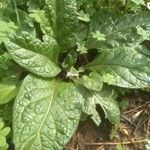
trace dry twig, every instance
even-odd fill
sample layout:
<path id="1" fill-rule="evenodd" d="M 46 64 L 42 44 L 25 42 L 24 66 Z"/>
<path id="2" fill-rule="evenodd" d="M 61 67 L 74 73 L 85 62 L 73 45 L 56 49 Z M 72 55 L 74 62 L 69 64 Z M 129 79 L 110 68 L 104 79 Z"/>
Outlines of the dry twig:
<path id="1" fill-rule="evenodd" d="M 110 146 L 119 145 L 117 144 L 123 145 L 134 144 L 146 142 L 146 139 L 142 139 L 140 140 L 133 141 L 121 142 L 113 142 L 115 143 L 111 142 L 97 143 L 86 143 L 86 145 L 93 146 L 103 146 L 101 145 L 107 146 L 105 145 Z"/>

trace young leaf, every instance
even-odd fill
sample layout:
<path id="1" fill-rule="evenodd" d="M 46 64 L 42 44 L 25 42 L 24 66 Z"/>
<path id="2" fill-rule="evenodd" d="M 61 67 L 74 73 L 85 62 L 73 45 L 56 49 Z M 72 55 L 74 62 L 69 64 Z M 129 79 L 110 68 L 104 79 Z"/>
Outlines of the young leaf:
<path id="1" fill-rule="evenodd" d="M 0 82 L 0 91 L 1 89 L 0 94 L 0 104 L 4 104 L 8 102 L 14 98 L 16 97 L 14 96 L 16 96 L 18 91 L 19 85 L 16 84 L 16 81 L 10 80 L 6 81 Z"/>
<path id="2" fill-rule="evenodd" d="M 103 79 L 103 81 L 109 83 L 109 84 L 127 88 L 141 88 L 150 87 L 150 58 L 147 56 L 139 52 L 135 49 L 126 48 L 122 48 L 118 47 L 119 48 L 112 49 L 104 52 L 95 59 L 87 68 L 88 68 L 93 71 L 95 71 L 101 75 Z"/>
<path id="3" fill-rule="evenodd" d="M 101 122 L 101 120 L 100 116 L 97 111 L 96 108 L 97 103 L 96 103 L 94 99 L 91 99 L 87 97 L 87 99 L 86 100 L 82 111 L 86 114 L 90 116 L 91 116 L 92 119 L 97 126 L 99 126 Z M 86 92 L 88 93 L 87 90 Z"/>
<path id="4" fill-rule="evenodd" d="M 103 85 L 102 78 L 100 75 L 95 72 L 92 72 L 92 74 L 91 72 L 89 76 L 86 76 L 86 75 L 81 78 L 81 83 L 87 88 L 94 91 L 101 91 Z"/>
<path id="5" fill-rule="evenodd" d="M 3 104 L 4 104 L 12 100 L 17 94 L 19 86 L 19 78 L 21 74 L 22 70 L 18 65 L 13 62 L 10 56 L 7 52 L 5 52 L 1 55 L 0 56 L 0 105 Z"/>
<path id="6" fill-rule="evenodd" d="M 46 0 L 45 3 L 45 7 L 44 7 L 47 18 L 48 18 L 54 33 L 55 38 L 56 36 L 57 41 L 60 45 L 62 48 L 66 49 L 66 48 L 74 46 L 76 42 L 76 37 L 75 32 L 76 34 L 78 24 L 78 20 L 76 10 L 77 12 L 76 0 Z"/>
<path id="7" fill-rule="evenodd" d="M 43 4 L 44 5 L 43 1 L 39 0 L 33 0 L 35 1 L 31 0 L 28 0 L 27 5 L 29 8 L 28 8 L 30 12 L 31 9 L 31 11 L 36 9 L 43 8 Z"/>
<path id="8" fill-rule="evenodd" d="M 43 77 L 51 77 L 55 76 L 61 71 L 59 67 L 47 57 L 40 54 L 32 51 L 32 49 L 38 49 L 37 45 L 34 46 L 36 47 L 28 47 L 28 44 L 27 46 L 19 44 L 20 43 L 16 44 L 10 41 L 6 42 L 5 41 L 6 48 L 7 46 L 8 51 L 14 60 L 15 61 L 21 66 L 33 73 L 39 75 Z"/>
<path id="9" fill-rule="evenodd" d="M 5 137 L 0 135 L 0 147 L 4 147 L 6 145 L 6 141 Z"/>
<path id="10" fill-rule="evenodd" d="M 130 0 L 137 5 L 141 5 L 139 4 L 144 5 L 145 5 L 145 1 L 143 0 Z"/>
<path id="11" fill-rule="evenodd" d="M 102 88 L 104 89 L 100 92 L 88 91 L 87 90 L 85 95 L 86 99 L 85 104 L 83 109 L 83 113 L 84 112 L 89 115 L 92 115 L 92 118 L 94 122 L 98 125 L 99 125 L 101 121 L 97 111 L 96 110 L 96 106 L 97 104 L 101 106 L 105 114 L 105 117 L 110 120 L 111 123 L 115 124 L 119 124 L 120 120 L 120 113 L 118 104 L 116 100 L 116 95 L 111 88 L 107 87 L 108 88 Z"/>
<path id="12" fill-rule="evenodd" d="M 10 128 L 9 127 L 5 127 L 3 120 L 1 120 L 0 123 L 0 149 L 5 150 L 8 148 L 8 145 L 6 141 L 6 137 L 9 133 L 10 132 Z"/>
<path id="13" fill-rule="evenodd" d="M 3 41 L 4 43 L 8 38 L 8 34 L 15 32 L 13 31 L 17 29 L 17 28 L 14 24 L 13 22 L 9 22 L 8 24 L 8 22 L 0 21 L 0 45 Z"/>
<path id="14" fill-rule="evenodd" d="M 88 50 L 85 46 L 85 42 L 81 41 L 83 42 L 77 42 L 77 48 L 78 46 L 77 51 L 81 54 L 85 54 L 89 51 Z"/>
<path id="15" fill-rule="evenodd" d="M 22 150 L 29 149 L 36 150 L 38 146 L 38 150 L 53 150 L 51 149 L 59 150 L 63 149 L 64 144 L 66 144 L 76 129 L 79 122 L 81 112 L 84 101 L 83 96 L 79 93 L 78 89 L 75 84 L 69 83 L 53 80 L 45 80 L 29 75 L 24 81 L 22 85 L 19 93 L 16 99 L 14 109 L 13 125 L 14 133 L 14 141 L 16 149 Z"/>

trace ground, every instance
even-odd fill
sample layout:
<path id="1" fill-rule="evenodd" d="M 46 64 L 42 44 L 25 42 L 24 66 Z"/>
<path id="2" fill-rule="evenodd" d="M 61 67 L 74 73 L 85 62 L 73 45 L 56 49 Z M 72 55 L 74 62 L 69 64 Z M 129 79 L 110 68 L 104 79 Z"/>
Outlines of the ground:
<path id="1" fill-rule="evenodd" d="M 121 121 L 119 127 L 115 127 L 108 122 L 110 121 L 106 120 L 102 121 L 101 125 L 98 127 L 94 124 L 90 118 L 86 121 L 85 122 L 81 122 L 78 129 L 68 144 L 66 145 L 65 150 L 144 150 L 145 148 L 145 142 L 148 137 L 150 137 L 150 94 L 149 92 L 137 91 L 133 91 L 135 92 L 120 97 L 120 99 L 124 99 L 124 107 L 126 102 L 127 105 L 128 103 L 128 107 L 126 107 L 122 108 L 121 115 Z"/>

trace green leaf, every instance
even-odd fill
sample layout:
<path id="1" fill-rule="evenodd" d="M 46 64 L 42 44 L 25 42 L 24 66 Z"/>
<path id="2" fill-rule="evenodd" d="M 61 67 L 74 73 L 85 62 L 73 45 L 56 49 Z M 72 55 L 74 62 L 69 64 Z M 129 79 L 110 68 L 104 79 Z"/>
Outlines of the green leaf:
<path id="1" fill-rule="evenodd" d="M 96 110 L 96 106 L 97 104 L 101 106 L 105 114 L 105 118 L 109 119 L 111 123 L 115 124 L 119 124 L 120 120 L 120 112 L 118 104 L 116 100 L 116 95 L 112 89 L 108 87 L 107 88 L 103 88 L 102 92 L 86 91 L 85 96 L 87 98 L 85 102 L 84 109 L 83 107 L 83 112 L 84 112 L 89 115 L 92 115 L 92 118 L 97 125 L 99 125 L 101 121 L 98 112 Z"/>
<path id="2" fill-rule="evenodd" d="M 36 38 L 28 33 L 27 32 L 23 32 L 21 36 L 15 36 L 11 37 L 11 42 L 12 42 L 24 48 L 29 49 L 34 52 L 38 53 L 47 57 L 53 61 L 53 62 L 57 62 L 59 53 L 60 53 L 60 48 L 58 44 L 54 38 L 46 35 L 44 35 L 42 41 L 40 39 Z"/>
<path id="3" fill-rule="evenodd" d="M 12 102 L 7 103 L 4 105 L 0 105 L 0 117 L 2 117 L 4 121 L 8 122 L 12 122 L 13 109 L 13 105 L 14 101 L 10 101 Z"/>
<path id="4" fill-rule="evenodd" d="M 10 75 L 7 74 L 9 74 L 8 71 L 9 73 L 11 69 L 9 68 L 12 68 L 13 64 L 14 65 L 11 59 L 11 57 L 9 53 L 7 52 L 3 52 L 3 48 L 2 50 L 0 48 L 0 51 L 2 51 L 2 53 L 0 56 L 0 78 L 2 78 Z"/>
<path id="5" fill-rule="evenodd" d="M 140 35 L 136 28 L 139 27 L 146 33 L 150 32 L 149 26 L 150 20 L 150 13 L 148 12 L 142 12 L 138 14 L 130 15 L 118 15 L 115 13 L 111 12 L 108 10 L 106 10 L 102 9 L 95 14 L 90 24 L 90 32 L 95 32 L 99 31 L 100 34 L 105 35 L 105 40 L 101 41 L 89 38 L 87 42 L 88 47 L 91 48 L 96 48 L 98 49 L 106 47 L 108 48 L 112 48 L 120 46 L 126 46 L 135 47 L 145 40 L 145 35 Z"/>
<path id="6" fill-rule="evenodd" d="M 2 150 L 6 149 L 7 145 L 6 141 L 6 137 L 9 133 L 10 132 L 10 128 L 9 127 L 5 127 L 3 120 L 1 120 L 0 123 L 0 149 L 4 149 Z"/>
<path id="7" fill-rule="evenodd" d="M 85 42 L 81 41 L 83 42 L 77 42 L 77 47 L 78 45 L 77 51 L 81 54 L 85 54 L 89 51 L 88 50 L 85 46 Z"/>
<path id="8" fill-rule="evenodd" d="M 144 5 L 145 5 L 145 1 L 143 0 L 130 0 L 137 5 L 141 5 L 139 4 Z"/>
<path id="9" fill-rule="evenodd" d="M 77 56 L 78 57 L 76 52 L 74 51 L 70 51 L 66 56 L 62 64 L 63 67 L 69 69 L 72 67 L 73 67 L 77 60 Z"/>
<path id="10" fill-rule="evenodd" d="M 87 68 L 95 72 L 95 71 L 101 75 L 103 79 L 103 81 L 109 83 L 109 84 L 127 88 L 141 88 L 150 87 L 150 58 L 146 55 L 143 54 L 135 49 L 128 48 L 121 47 L 123 48 L 117 47 L 119 48 L 112 49 L 104 52 L 95 59 Z"/>
<path id="11" fill-rule="evenodd" d="M 13 6 L 6 7 L 6 8 L 1 10 L 0 13 L 0 19 L 3 20 L 8 23 L 8 21 L 10 21 L 14 23 L 14 24 L 17 28 L 17 30 L 14 30 L 18 33 L 25 31 L 30 33 L 31 36 L 31 34 L 35 36 L 35 29 L 33 23 L 26 12 L 20 9 L 17 9 L 17 13 L 18 13 L 16 16 L 16 10 L 15 12 L 14 4 L 11 5 Z"/>
<path id="12" fill-rule="evenodd" d="M 2 128 L 4 127 L 4 122 L 2 120 L 0 120 L 0 130 L 2 130 Z M 1 119 L 1 118 L 0 118 Z"/>
<path id="13" fill-rule="evenodd" d="M 66 49 L 66 48 L 74 46 L 76 42 L 76 37 L 75 32 L 76 34 L 78 23 L 77 12 L 76 0 L 46 0 L 44 9 L 47 17 L 48 18 L 50 23 L 53 30 L 54 36 L 56 37 L 57 41 L 62 48 Z"/>
<path id="14" fill-rule="evenodd" d="M 95 100 L 91 98 L 87 98 L 86 100 L 82 111 L 86 114 L 90 116 L 91 116 L 92 119 L 97 126 L 99 126 L 101 122 L 101 120 L 100 116 L 97 111 L 96 108 L 96 106 L 97 104 Z"/>
<path id="15" fill-rule="evenodd" d="M 16 64 L 13 62 L 10 56 L 7 52 L 4 52 L 0 57 L 0 105 L 3 104 L 4 104 L 10 101 L 17 95 L 18 91 L 20 85 L 19 78 L 22 72 L 22 68 L 21 68 Z"/>
<path id="16" fill-rule="evenodd" d="M 26 44 L 22 45 L 20 43 L 16 44 L 10 41 L 9 41 L 5 43 L 5 44 L 10 54 L 15 61 L 21 66 L 33 73 L 39 75 L 43 77 L 51 77 L 55 76 L 61 71 L 59 67 L 47 57 L 43 55 L 36 52 L 32 52 L 35 51 L 33 50 L 37 48 L 37 51 L 39 48 L 37 44 L 33 45 L 33 47 L 29 47 L 33 44 L 25 45 Z M 45 47 L 40 47 L 43 48 Z"/>
<path id="17" fill-rule="evenodd" d="M 94 72 L 92 72 L 92 74 L 91 72 L 89 76 L 86 76 L 86 75 L 81 78 L 81 83 L 87 88 L 94 91 L 101 91 L 103 84 L 102 79 L 100 75 Z"/>
<path id="18" fill-rule="evenodd" d="M 30 0 L 15 0 L 18 5 L 20 5 L 24 4 L 28 1 Z"/>
<path id="19" fill-rule="evenodd" d="M 92 36 L 92 37 L 98 40 L 99 41 L 105 41 L 106 39 L 105 40 L 105 35 L 100 33 L 101 32 L 97 31 L 94 33 L 93 31 Z"/>
<path id="20" fill-rule="evenodd" d="M 19 85 L 15 83 L 17 82 L 13 80 L 8 80 L 6 81 L 0 82 L 0 87 L 1 91 L 0 98 L 0 104 L 4 104 L 8 102 L 14 98 L 15 98 L 16 94 L 17 96 Z"/>
<path id="21" fill-rule="evenodd" d="M 136 30 L 137 28 L 137 33 L 142 36 L 145 40 L 149 40 L 150 39 L 150 35 L 148 33 L 150 32 L 148 31 L 143 30 L 143 28 L 137 26 Z"/>
<path id="22" fill-rule="evenodd" d="M 9 22 L 8 24 L 8 22 L 0 21 L 0 43 L 5 42 L 8 38 L 8 34 L 15 32 L 13 31 L 17 29 L 17 28 L 14 24 L 13 22 Z"/>
<path id="23" fill-rule="evenodd" d="M 5 137 L 0 135 L 0 147 L 4 147 L 6 144 L 6 138 Z"/>
<path id="24" fill-rule="evenodd" d="M 0 135 L 5 136 L 7 136 L 9 134 L 10 130 L 10 128 L 8 127 L 3 128 L 0 132 Z"/>
<path id="25" fill-rule="evenodd" d="M 43 20 L 41 19 L 46 16 L 43 14 L 45 13 L 44 10 L 32 10 L 30 14 L 29 13 L 29 17 L 30 17 L 35 21 L 39 23 L 42 23 Z"/>
<path id="26" fill-rule="evenodd" d="M 90 15 L 85 13 L 85 12 L 81 10 L 78 14 L 78 19 L 85 22 L 90 22 Z"/>
<path id="27" fill-rule="evenodd" d="M 31 0 L 28 0 L 27 5 L 29 8 L 29 12 L 31 9 L 31 11 L 36 9 L 43 8 L 43 6 L 44 4 L 42 0 L 33 0 L 35 1 Z"/>
<path id="28" fill-rule="evenodd" d="M 79 92 L 77 87 L 73 83 L 69 83 L 53 80 L 45 80 L 29 75 L 24 81 L 22 85 L 19 93 L 16 99 L 14 107 L 13 127 L 14 131 L 14 141 L 16 149 L 22 150 L 27 149 L 37 150 L 37 146 L 39 150 L 61 150 L 71 137 L 76 129 L 79 122 L 81 112 L 84 101 L 83 96 Z"/>

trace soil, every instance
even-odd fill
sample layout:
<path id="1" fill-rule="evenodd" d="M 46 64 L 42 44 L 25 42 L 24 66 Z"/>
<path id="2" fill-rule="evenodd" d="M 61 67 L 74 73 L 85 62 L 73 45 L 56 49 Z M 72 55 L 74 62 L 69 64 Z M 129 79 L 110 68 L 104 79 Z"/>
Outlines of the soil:
<path id="1" fill-rule="evenodd" d="M 145 150 L 145 147 L 146 139 L 150 137 L 150 93 L 146 92 L 138 91 L 135 92 L 121 97 L 120 98 L 125 100 L 129 105 L 127 108 L 122 110 L 121 113 L 121 121 L 119 127 L 116 127 L 113 125 L 107 120 L 103 120 L 98 128 L 89 117 L 86 122 L 81 122 L 78 129 L 68 144 L 66 145 L 65 150 Z"/>

